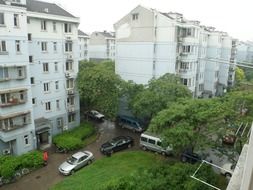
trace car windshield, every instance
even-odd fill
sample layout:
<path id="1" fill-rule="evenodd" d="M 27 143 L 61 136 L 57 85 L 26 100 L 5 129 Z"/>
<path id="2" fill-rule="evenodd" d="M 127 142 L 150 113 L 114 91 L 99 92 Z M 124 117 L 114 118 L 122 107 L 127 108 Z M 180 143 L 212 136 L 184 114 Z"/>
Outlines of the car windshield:
<path id="1" fill-rule="evenodd" d="M 67 163 L 68 161 L 68 163 L 73 165 L 73 164 L 77 163 L 77 161 L 78 159 L 72 156 L 73 157 L 68 158 Z"/>
<path id="2" fill-rule="evenodd" d="M 118 144 L 116 143 L 120 140 L 116 139 L 112 139 L 109 143 L 112 145 Z"/>

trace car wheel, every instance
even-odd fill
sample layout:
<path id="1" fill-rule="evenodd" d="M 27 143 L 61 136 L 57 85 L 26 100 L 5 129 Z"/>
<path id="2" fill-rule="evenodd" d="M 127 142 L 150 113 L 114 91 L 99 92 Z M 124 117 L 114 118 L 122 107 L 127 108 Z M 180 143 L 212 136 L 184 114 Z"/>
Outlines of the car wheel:
<path id="1" fill-rule="evenodd" d="M 128 144 L 128 148 L 131 148 L 132 146 L 132 144 Z"/>
<path id="2" fill-rule="evenodd" d="M 148 149 L 144 146 L 142 146 L 142 149 L 145 151 Z"/>
<path id="3" fill-rule="evenodd" d="M 186 162 L 187 160 L 187 158 L 186 157 L 182 157 L 181 160 L 182 162 Z"/>
<path id="4" fill-rule="evenodd" d="M 164 156 L 166 156 L 166 153 L 163 151 L 160 153 Z"/>
<path id="5" fill-rule="evenodd" d="M 87 164 L 89 165 L 93 162 L 91 160 L 88 160 Z"/>
<path id="6" fill-rule="evenodd" d="M 225 177 L 227 178 L 231 178 L 232 174 L 231 176 L 231 173 L 225 173 Z"/>
<path id="7" fill-rule="evenodd" d="M 72 172 L 70 172 L 72 176 L 75 172 L 74 170 L 74 169 L 70 171 Z"/>

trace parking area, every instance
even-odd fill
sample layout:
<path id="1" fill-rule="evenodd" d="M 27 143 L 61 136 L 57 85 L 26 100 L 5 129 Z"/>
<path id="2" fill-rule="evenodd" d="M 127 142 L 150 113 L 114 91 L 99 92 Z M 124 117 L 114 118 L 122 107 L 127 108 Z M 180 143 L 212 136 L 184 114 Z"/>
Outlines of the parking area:
<path id="1" fill-rule="evenodd" d="M 49 160 L 47 166 L 39 169 L 23 177 L 15 183 L 7 185 L 0 188 L 3 190 L 31 190 L 35 189 L 38 190 L 42 190 L 49 189 L 50 187 L 64 179 L 65 177 L 58 173 L 58 169 L 59 165 L 69 157 L 73 152 L 67 154 L 55 153 L 53 148 L 49 150 Z M 102 144 L 107 141 L 114 137 L 122 135 L 129 136 L 133 138 L 135 143 L 133 147 L 128 150 L 139 149 L 139 139 L 140 133 L 133 133 L 132 131 L 125 129 L 115 127 L 114 123 L 109 121 L 105 121 L 102 123 L 96 123 L 99 132 L 99 136 L 96 141 L 84 148 L 83 150 L 87 150 L 91 151 L 94 155 L 95 159 L 99 159 L 104 156 L 100 153 L 99 149 Z"/>

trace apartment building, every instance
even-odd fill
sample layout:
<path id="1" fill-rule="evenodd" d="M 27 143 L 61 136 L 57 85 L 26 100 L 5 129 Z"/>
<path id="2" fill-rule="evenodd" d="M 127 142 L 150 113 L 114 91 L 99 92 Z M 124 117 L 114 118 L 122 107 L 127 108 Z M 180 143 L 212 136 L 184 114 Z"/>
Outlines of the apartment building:
<path id="1" fill-rule="evenodd" d="M 80 30 L 78 30 L 78 36 L 79 52 L 80 52 L 79 55 L 79 61 L 84 60 L 88 61 L 89 59 L 88 46 L 89 48 L 89 36 L 87 34 Z"/>
<path id="2" fill-rule="evenodd" d="M 89 54 L 91 60 L 99 61 L 106 60 L 115 60 L 115 33 L 111 32 L 104 31 L 102 32 L 94 32 L 90 35 Z"/>
<path id="3" fill-rule="evenodd" d="M 121 76 L 125 80 L 131 80 L 140 84 L 147 84 L 152 77 L 157 78 L 167 73 L 177 74 L 181 77 L 182 83 L 190 89 L 194 97 L 202 96 L 206 93 L 209 97 L 220 93 L 217 89 L 220 84 L 223 93 L 228 85 L 228 77 L 232 46 L 232 38 L 225 33 L 216 31 L 214 28 L 200 25 L 199 21 L 186 20 L 181 13 L 163 13 L 153 9 L 149 9 L 142 6 L 138 6 L 117 22 L 114 26 L 116 33 L 116 49 L 115 72 Z M 223 65 L 220 64 L 223 59 Z"/>
<path id="4" fill-rule="evenodd" d="M 57 5 L 49 3 L 31 0 L 6 0 L 0 2 L 0 39 L 1 43 L 0 50 L 0 93 L 1 97 L 0 106 L 0 154 L 13 154 L 18 155 L 37 148 L 45 148 L 51 145 L 53 135 L 57 134 L 65 130 L 76 126 L 80 123 L 79 108 L 79 97 L 75 85 L 75 81 L 78 70 L 78 62 L 79 58 L 78 45 L 78 32 L 79 18 L 75 17 Z"/>
<path id="5" fill-rule="evenodd" d="M 241 42 L 243 41 L 239 42 L 237 49 L 237 58 L 238 62 L 243 63 L 253 63 L 253 42 L 247 41 L 249 42 Z"/>

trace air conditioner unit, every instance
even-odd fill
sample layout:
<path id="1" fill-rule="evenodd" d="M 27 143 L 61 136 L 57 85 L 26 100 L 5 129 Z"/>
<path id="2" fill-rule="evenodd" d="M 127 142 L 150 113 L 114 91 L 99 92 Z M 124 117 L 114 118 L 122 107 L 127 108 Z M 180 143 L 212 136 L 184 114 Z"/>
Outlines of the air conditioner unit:
<path id="1" fill-rule="evenodd" d="M 75 108 L 73 107 L 69 107 L 68 110 L 70 112 L 74 112 L 75 110 Z"/>
<path id="2" fill-rule="evenodd" d="M 71 37 L 66 37 L 67 40 L 71 40 Z"/>
<path id="3" fill-rule="evenodd" d="M 4 149 L 3 151 L 3 155 L 9 155 L 11 152 L 11 150 L 9 149 Z"/>
<path id="4" fill-rule="evenodd" d="M 70 94 L 74 94 L 74 90 L 68 90 L 67 93 Z"/>
<path id="5" fill-rule="evenodd" d="M 70 73 L 65 73 L 65 77 L 70 77 Z"/>
<path id="6" fill-rule="evenodd" d="M 66 125 L 67 126 L 63 126 L 63 131 L 67 131 L 68 130 L 68 126 Z"/>

